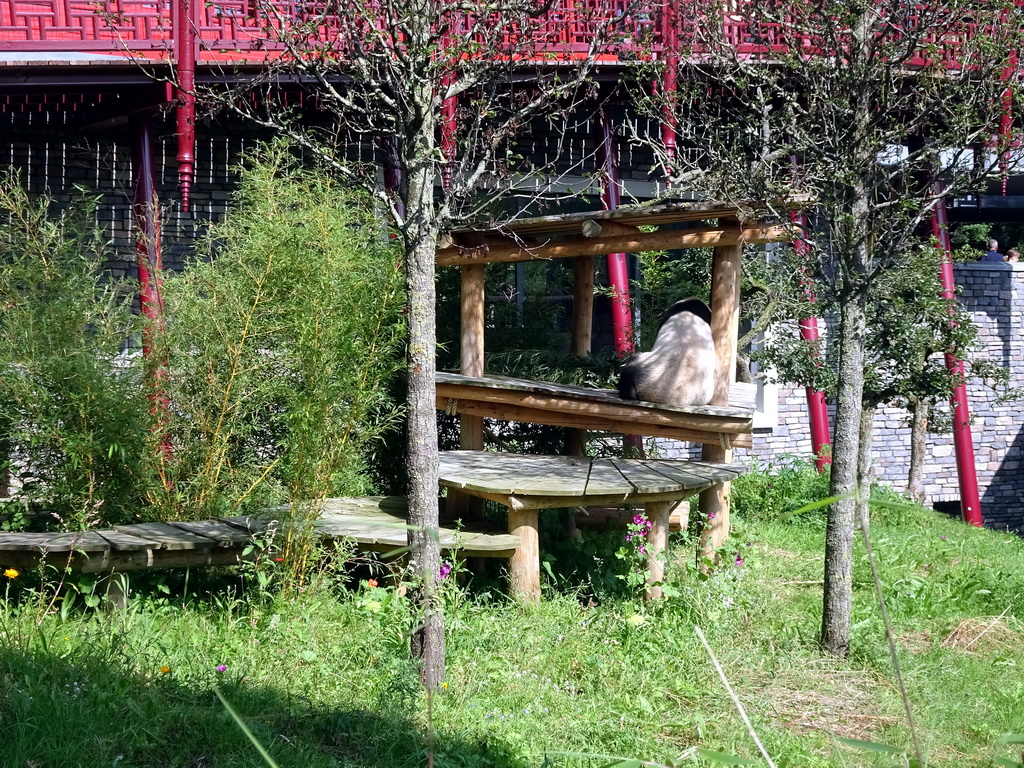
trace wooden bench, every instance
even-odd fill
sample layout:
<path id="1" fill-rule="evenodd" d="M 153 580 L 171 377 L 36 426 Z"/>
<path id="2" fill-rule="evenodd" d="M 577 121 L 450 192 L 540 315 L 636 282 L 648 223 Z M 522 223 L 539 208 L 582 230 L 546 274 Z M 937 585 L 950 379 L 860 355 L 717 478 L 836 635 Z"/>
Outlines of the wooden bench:
<path id="1" fill-rule="evenodd" d="M 106 573 L 145 569 L 237 564 L 256 555 L 245 550 L 262 543 L 272 526 L 277 527 L 287 516 L 287 508 L 278 508 L 258 517 L 241 516 L 194 522 L 159 522 L 117 526 L 111 529 L 64 533 L 0 533 L 0 568 L 35 568 L 42 562 L 49 566 L 85 572 Z M 406 499 L 401 497 L 328 498 L 320 517 L 314 521 L 314 529 L 320 541 L 352 540 L 361 549 L 386 553 L 406 547 Z M 466 555 L 488 557 L 511 557 L 521 544 L 516 536 L 475 526 L 467 531 L 445 526 L 438 530 L 442 550 L 457 549 Z"/>

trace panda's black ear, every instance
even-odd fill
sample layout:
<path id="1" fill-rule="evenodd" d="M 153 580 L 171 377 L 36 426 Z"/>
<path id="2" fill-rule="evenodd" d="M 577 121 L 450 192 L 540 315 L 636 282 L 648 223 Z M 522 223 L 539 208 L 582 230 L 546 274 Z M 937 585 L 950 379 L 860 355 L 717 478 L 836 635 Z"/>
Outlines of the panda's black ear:
<path id="1" fill-rule="evenodd" d="M 710 325 L 711 321 L 711 310 L 705 302 L 698 298 L 692 297 L 678 301 L 667 310 L 661 320 L 662 325 L 673 316 L 683 313 L 691 313 L 702 319 Z"/>

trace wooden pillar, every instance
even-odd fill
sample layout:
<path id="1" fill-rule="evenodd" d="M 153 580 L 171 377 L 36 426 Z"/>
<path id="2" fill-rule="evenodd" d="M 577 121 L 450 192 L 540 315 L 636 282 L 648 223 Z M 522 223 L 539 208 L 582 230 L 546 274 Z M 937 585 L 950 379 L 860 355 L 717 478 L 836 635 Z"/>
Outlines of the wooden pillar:
<path id="1" fill-rule="evenodd" d="M 460 335 L 460 371 L 462 375 L 479 377 L 484 375 L 485 284 L 485 264 L 473 264 L 461 266 Z M 481 416 L 460 415 L 460 448 L 466 450 L 482 450 L 484 446 L 484 422 Z M 483 500 L 449 489 L 445 508 L 453 517 L 470 516 L 478 517 L 482 514 Z"/>
<path id="2" fill-rule="evenodd" d="M 645 515 L 651 524 L 646 540 L 648 580 L 645 592 L 645 600 L 654 600 L 662 597 L 662 590 L 660 585 L 664 578 L 665 568 L 665 558 L 668 546 L 669 520 L 674 503 L 670 501 L 661 501 L 645 503 Z"/>
<path id="3" fill-rule="evenodd" d="M 585 256 L 574 259 L 573 308 L 570 351 L 572 355 L 583 356 L 589 355 L 591 351 L 593 322 L 594 266 L 594 256 Z M 566 438 L 565 455 L 586 456 L 588 432 L 584 429 L 571 429 L 566 429 Z M 575 514 L 567 510 L 562 521 L 567 533 L 573 538 L 579 538 L 580 534 L 575 522 Z"/>
<path id="4" fill-rule="evenodd" d="M 711 329 L 717 354 L 716 385 L 711 405 L 729 406 L 729 387 L 735 380 L 739 318 L 742 244 L 715 247 L 713 261 L 711 308 L 712 312 Z M 701 550 L 706 557 L 713 557 L 715 550 L 724 543 L 729 534 L 730 483 L 723 483 L 700 493 L 700 510 L 710 522 L 701 537 Z M 732 450 L 720 445 L 704 444 L 702 454 L 702 460 L 716 462 L 731 462 Z"/>
<path id="5" fill-rule="evenodd" d="M 538 524 L 538 511 L 534 509 L 517 510 L 509 508 L 508 517 L 508 529 L 510 533 L 519 536 L 520 545 L 510 560 L 510 584 L 513 595 L 524 602 L 535 603 L 540 601 L 540 574 Z"/>

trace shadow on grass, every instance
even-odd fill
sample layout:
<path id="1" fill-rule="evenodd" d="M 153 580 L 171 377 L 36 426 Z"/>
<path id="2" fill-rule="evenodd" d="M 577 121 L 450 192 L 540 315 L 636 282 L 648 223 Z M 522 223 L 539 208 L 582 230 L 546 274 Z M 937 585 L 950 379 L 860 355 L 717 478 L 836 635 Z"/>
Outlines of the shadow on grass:
<path id="1" fill-rule="evenodd" d="M 267 688 L 254 687 L 244 680 L 179 680 L 174 671 L 130 675 L 117 668 L 120 664 L 81 652 L 63 654 L 56 648 L 29 651 L 0 647 L 0 764 L 6 768 L 115 766 L 119 768 L 255 768 L 266 764 L 215 696 L 213 685 L 219 681 L 223 694 L 280 767 L 350 766 L 354 768 L 396 768 L 427 765 L 426 730 L 396 702 L 396 712 L 388 713 L 388 702 L 381 702 L 381 712 L 326 707 Z M 522 768 L 526 765 L 499 746 L 468 741 L 442 733 L 435 736 L 435 766 L 457 768 Z"/>

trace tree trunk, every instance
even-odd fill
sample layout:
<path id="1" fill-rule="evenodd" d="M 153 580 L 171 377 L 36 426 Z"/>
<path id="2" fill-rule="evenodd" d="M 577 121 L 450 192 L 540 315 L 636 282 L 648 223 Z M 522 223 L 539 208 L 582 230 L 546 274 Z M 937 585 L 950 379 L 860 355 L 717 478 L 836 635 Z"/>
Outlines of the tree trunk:
<path id="1" fill-rule="evenodd" d="M 826 651 L 844 658 L 849 654 L 852 595 L 852 554 L 856 508 L 855 492 L 860 454 L 859 445 L 863 387 L 863 371 L 866 316 L 863 294 L 842 296 L 840 308 L 841 317 L 837 340 L 840 346 L 837 406 L 830 487 L 830 495 L 842 497 L 829 507 L 826 530 L 822 632 L 821 643 Z"/>
<path id="2" fill-rule="evenodd" d="M 436 171 L 434 150 L 436 119 L 431 109 L 432 94 L 428 81 L 416 89 L 418 109 L 406 140 L 400 143 L 400 153 L 407 172 L 406 217 L 404 231 L 409 341 L 407 355 L 408 389 L 408 426 L 407 461 L 409 494 L 408 535 L 410 550 L 409 565 L 415 585 L 413 597 L 420 610 L 420 617 L 411 635 L 411 652 L 422 664 L 422 681 L 429 691 L 443 682 L 445 671 L 445 645 L 443 617 L 436 593 L 440 567 L 440 554 L 438 542 L 438 446 L 435 405 L 436 380 L 435 261 L 438 230 L 434 197 Z"/>
<path id="3" fill-rule="evenodd" d="M 869 523 L 870 517 L 870 507 L 869 502 L 871 490 L 874 480 L 873 452 L 873 428 L 877 405 L 870 402 L 862 405 L 862 410 L 860 424 L 858 472 L 857 515 L 857 525 L 862 519 L 866 527 Z"/>
<path id="4" fill-rule="evenodd" d="M 924 463 L 927 444 L 927 421 L 928 405 L 926 401 L 918 398 L 911 401 L 911 425 L 910 464 L 908 472 L 907 493 L 912 500 L 923 504 L 926 499 L 924 487 Z"/>

